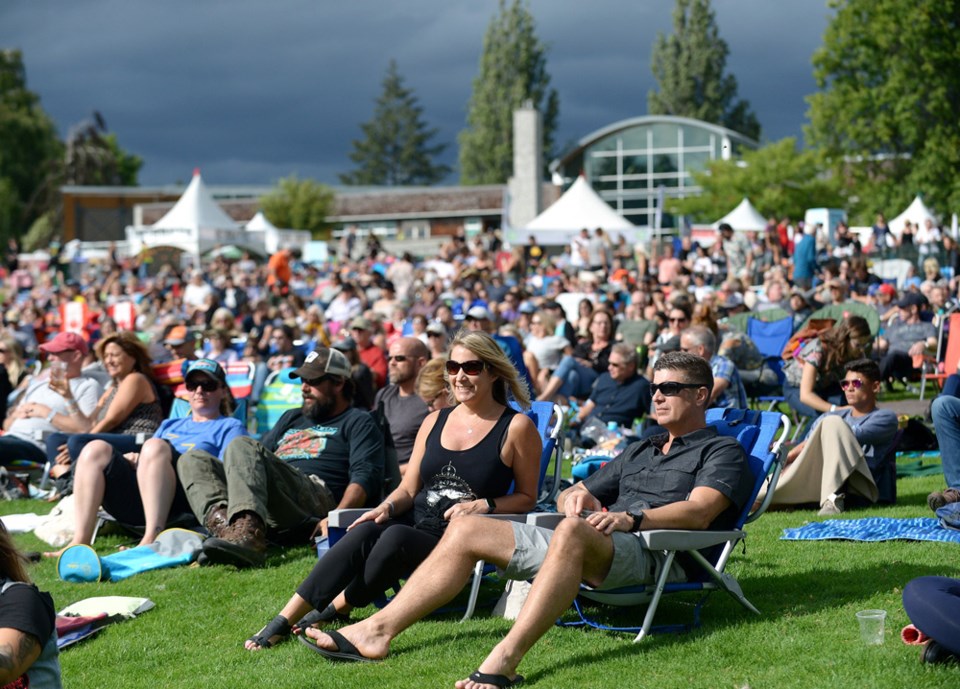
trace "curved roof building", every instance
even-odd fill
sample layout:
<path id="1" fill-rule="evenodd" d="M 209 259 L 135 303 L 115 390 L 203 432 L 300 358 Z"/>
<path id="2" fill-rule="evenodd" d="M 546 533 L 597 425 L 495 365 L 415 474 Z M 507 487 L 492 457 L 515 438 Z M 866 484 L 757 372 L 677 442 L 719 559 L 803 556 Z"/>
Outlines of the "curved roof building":
<path id="1" fill-rule="evenodd" d="M 700 188 L 694 184 L 691 172 L 703 170 L 711 160 L 739 158 L 743 150 L 758 148 L 757 142 L 739 133 L 721 126 L 690 118 L 661 115 L 625 119 L 600 129 L 582 138 L 574 148 L 549 165 L 556 182 L 568 187 L 582 173 L 601 197 L 629 221 L 640 227 L 655 227 L 659 199 L 677 198 L 699 193 Z M 675 219 L 664 212 L 659 226 L 666 228 L 675 227 Z"/>

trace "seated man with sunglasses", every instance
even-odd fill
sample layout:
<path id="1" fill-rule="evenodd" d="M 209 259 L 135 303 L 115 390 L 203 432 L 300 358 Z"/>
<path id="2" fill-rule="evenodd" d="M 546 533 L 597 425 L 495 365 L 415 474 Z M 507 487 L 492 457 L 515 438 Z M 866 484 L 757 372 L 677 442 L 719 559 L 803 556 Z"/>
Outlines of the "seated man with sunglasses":
<path id="1" fill-rule="evenodd" d="M 848 405 L 826 413 L 817 418 L 806 440 L 791 449 L 774 495 L 773 504 L 788 505 L 816 503 L 821 506 L 819 514 L 823 516 L 842 513 L 846 499 L 852 497 L 853 501 L 894 503 L 896 499 L 895 468 L 885 463 L 898 428 L 898 418 L 892 410 L 877 408 L 877 398 L 881 388 L 882 376 L 878 364 L 870 359 L 857 359 L 845 365 L 845 376 L 840 385 L 844 392 Z"/>
<path id="2" fill-rule="evenodd" d="M 713 385 L 711 369 L 704 359 L 680 351 L 664 354 L 654 365 L 653 404 L 664 433 L 634 444 L 583 482 L 563 491 L 558 500 L 558 510 L 567 516 L 553 531 L 525 524 L 468 515 L 451 520 L 440 542 L 387 607 L 358 623 L 327 634 L 309 627 L 305 634 L 315 640 L 318 653 L 342 660 L 360 660 L 386 657 L 391 640 L 406 628 L 459 593 L 473 570 L 473 563 L 482 559 L 504 570 L 510 579 L 535 579 L 514 626 L 469 679 L 472 683 L 504 687 L 519 684 L 518 666 L 525 654 L 572 602 L 582 582 L 601 589 L 652 582 L 666 555 L 644 549 L 636 533 L 645 529 L 726 529 L 732 526 L 751 493 L 753 480 L 742 448 L 733 438 L 718 436 L 716 430 L 706 426 L 705 415 Z M 675 580 L 686 580 L 685 564 L 678 557 L 670 573 Z"/>
<path id="3" fill-rule="evenodd" d="M 405 473 L 407 465 L 410 459 L 418 432 L 429 412 L 427 405 L 416 393 L 415 387 L 418 374 L 430 358 L 427 346 L 416 337 L 404 337 L 392 342 L 387 359 L 389 385 L 376 393 L 374 405 L 378 415 L 382 413 L 389 431 L 396 453 L 401 473 Z"/>
<path id="4" fill-rule="evenodd" d="M 371 414 L 352 406 L 353 388 L 350 362 L 341 351 L 321 347 L 307 356 L 304 363 L 290 375 L 302 380 L 303 407 L 288 411 L 259 442 L 249 438 L 237 438 L 226 448 L 222 463 L 209 453 L 193 450 L 183 455 L 176 468 L 192 510 L 213 536 L 204 542 L 203 552 L 205 561 L 255 567 L 264 563 L 268 534 L 285 539 L 311 536 L 331 509 L 375 505 L 382 496 L 384 477 L 384 440 Z"/>

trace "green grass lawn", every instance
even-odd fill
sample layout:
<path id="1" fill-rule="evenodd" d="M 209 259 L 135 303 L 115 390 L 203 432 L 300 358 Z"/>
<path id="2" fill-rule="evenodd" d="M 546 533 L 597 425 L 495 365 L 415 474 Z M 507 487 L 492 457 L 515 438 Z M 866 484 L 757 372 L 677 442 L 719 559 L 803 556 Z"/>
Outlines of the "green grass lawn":
<path id="1" fill-rule="evenodd" d="M 789 542 L 778 540 L 782 529 L 818 519 L 814 510 L 769 513 L 749 528 L 745 554 L 739 547 L 729 566 L 762 614 L 755 617 L 723 594 L 714 593 L 703 611 L 703 627 L 686 635 L 656 635 L 635 646 L 631 635 L 555 627 L 537 644 L 520 667 L 529 684 L 542 687 L 778 687 L 942 687 L 956 683 L 956 669 L 920 666 L 918 649 L 900 643 L 898 630 L 908 622 L 901 604 L 902 588 L 912 577 L 935 574 L 956 575 L 957 545 L 925 542 Z M 239 572 L 228 568 L 184 568 L 143 574 L 117 584 L 68 584 L 58 580 L 52 560 L 35 565 L 32 573 L 40 588 L 51 592 L 59 609 L 81 598 L 105 595 L 144 596 L 158 606 L 137 619 L 119 624 L 65 651 L 61 658 L 65 687 L 215 687 L 448 687 L 474 669 L 510 623 L 481 612 L 475 620 L 459 624 L 456 616 L 429 619 L 416 625 L 395 642 L 390 658 L 377 665 L 333 664 L 293 642 L 256 654 L 242 650 L 242 641 L 271 619 L 315 561 L 310 549 L 274 550 L 265 569 Z M 942 476 L 901 479 L 898 506 L 848 512 L 849 516 L 930 517 L 924 500 L 928 492 L 941 487 Z M 855 612 L 869 607 L 887 610 L 886 644 L 868 648 L 860 642 Z M 686 618 L 691 607 L 675 598 L 662 604 L 660 621 Z M 22 501 L 0 503 L 0 512 L 47 511 L 46 503 Z M 119 535 L 98 540 L 97 549 L 105 555 L 127 540 Z M 48 547 L 30 534 L 16 538 L 26 551 Z M 620 612 L 610 620 L 623 623 L 628 618 Z"/>

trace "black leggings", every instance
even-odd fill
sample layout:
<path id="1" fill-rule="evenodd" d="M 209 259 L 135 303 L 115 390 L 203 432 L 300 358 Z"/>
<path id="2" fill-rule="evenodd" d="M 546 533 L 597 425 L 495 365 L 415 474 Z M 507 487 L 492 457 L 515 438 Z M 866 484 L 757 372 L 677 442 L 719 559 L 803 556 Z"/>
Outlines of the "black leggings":
<path id="1" fill-rule="evenodd" d="M 353 607 L 365 607 L 401 579 L 409 576 L 430 553 L 439 541 L 439 536 L 415 528 L 409 525 L 392 521 L 380 525 L 370 521 L 353 528 L 327 552 L 297 589 L 297 594 L 318 610 L 323 610 L 341 591 L 345 591 L 347 602 Z"/>

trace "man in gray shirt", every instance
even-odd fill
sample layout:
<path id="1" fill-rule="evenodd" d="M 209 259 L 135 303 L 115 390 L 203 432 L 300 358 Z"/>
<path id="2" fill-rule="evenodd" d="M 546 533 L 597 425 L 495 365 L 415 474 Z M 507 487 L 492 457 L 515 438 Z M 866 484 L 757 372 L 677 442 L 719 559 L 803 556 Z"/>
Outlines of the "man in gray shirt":
<path id="1" fill-rule="evenodd" d="M 388 365 L 388 377 L 390 385 L 378 391 L 375 398 L 375 408 L 378 413 L 382 412 L 387 421 L 400 468 L 401 473 L 404 473 L 412 452 L 415 440 L 421 426 L 429 411 L 427 405 L 416 393 L 416 380 L 421 368 L 430 360 L 430 352 L 420 339 L 412 337 L 404 337 L 393 342 L 389 348 Z"/>
<path id="2" fill-rule="evenodd" d="M 891 380 L 903 378 L 915 371 L 913 357 L 923 354 L 925 350 L 934 350 L 937 345 L 937 329 L 932 323 L 922 321 L 920 317 L 921 308 L 927 303 L 922 294 L 909 292 L 896 304 L 899 316 L 887 326 L 885 334 L 877 343 L 882 355 L 879 363 L 880 367 L 881 380 L 889 384 Z"/>
<path id="3" fill-rule="evenodd" d="M 787 465 L 780 479 L 773 498 L 773 504 L 801 504 L 818 502 L 821 506 L 820 515 L 840 514 L 843 510 L 846 494 L 855 495 L 857 499 L 871 503 L 878 501 L 892 503 L 896 498 L 896 468 L 885 464 L 898 428 L 898 418 L 892 410 L 877 408 L 877 397 L 881 387 L 880 369 L 876 363 L 868 359 L 859 359 L 845 365 L 845 378 L 839 382 L 844 391 L 848 405 L 818 417 L 806 441 L 794 447 L 787 455 Z"/>
<path id="4" fill-rule="evenodd" d="M 80 335 L 70 332 L 61 332 L 50 342 L 40 345 L 40 349 L 47 354 L 51 363 L 51 377 L 55 368 L 60 371 L 69 387 L 73 399 L 69 401 L 51 387 L 50 379 L 31 382 L 20 403 L 9 412 L 3 426 L 5 433 L 0 439 L 0 455 L 3 463 L 16 459 L 25 459 L 41 464 L 48 462 L 43 439 L 44 435 L 58 431 L 71 431 L 71 417 L 81 413 L 88 417 L 96 406 L 102 390 L 95 379 L 82 375 L 83 360 L 88 350 L 86 342 Z"/>

